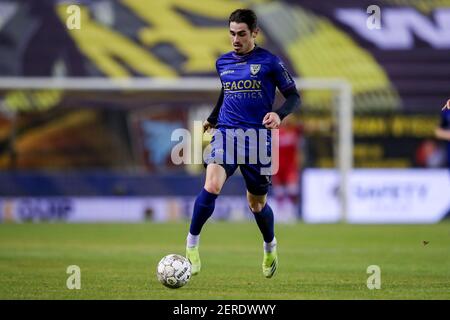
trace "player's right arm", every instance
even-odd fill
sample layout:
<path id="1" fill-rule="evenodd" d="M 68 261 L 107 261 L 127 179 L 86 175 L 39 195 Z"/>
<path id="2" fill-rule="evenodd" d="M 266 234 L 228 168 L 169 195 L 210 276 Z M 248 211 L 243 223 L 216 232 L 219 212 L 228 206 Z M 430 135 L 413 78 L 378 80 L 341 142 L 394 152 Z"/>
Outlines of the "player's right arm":
<path id="1" fill-rule="evenodd" d="M 220 109 L 223 103 L 224 97 L 224 90 L 222 86 L 221 91 L 218 100 L 215 106 L 210 115 L 203 123 L 203 128 L 204 132 L 205 132 L 212 128 L 215 128 L 217 124 L 219 115 Z M 220 58 L 216 61 L 215 65 L 216 71 L 220 79 L 220 73 L 218 65 Z"/>
<path id="2" fill-rule="evenodd" d="M 215 128 L 216 124 L 217 125 L 219 113 L 223 102 L 224 96 L 224 91 L 222 87 L 220 95 L 216 104 L 213 110 L 208 118 L 204 121 L 203 126 L 204 132 L 208 131 L 211 128 Z"/>

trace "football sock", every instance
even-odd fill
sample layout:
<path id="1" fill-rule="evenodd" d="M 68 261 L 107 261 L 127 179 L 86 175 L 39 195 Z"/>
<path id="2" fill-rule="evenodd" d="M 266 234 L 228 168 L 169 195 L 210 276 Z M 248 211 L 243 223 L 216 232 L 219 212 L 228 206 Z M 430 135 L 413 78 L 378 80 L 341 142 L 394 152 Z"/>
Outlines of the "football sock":
<path id="1" fill-rule="evenodd" d="M 277 242 L 275 236 L 272 241 L 268 243 L 266 242 L 264 242 L 264 250 L 265 252 L 269 252 L 269 253 L 273 251 L 274 248 L 276 248 Z"/>
<path id="2" fill-rule="evenodd" d="M 192 220 L 191 218 L 190 233 L 192 235 L 199 235 L 204 224 L 207 220 L 212 214 L 214 210 L 215 206 L 215 201 L 218 195 L 209 192 L 203 188 L 199 195 L 197 197 L 194 206 Z"/>
<path id="3" fill-rule="evenodd" d="M 274 238 L 274 217 L 273 212 L 270 206 L 269 206 L 267 202 L 264 207 L 261 211 L 257 213 L 253 212 L 255 219 L 260 230 L 266 243 L 271 243 Z"/>
<path id="4" fill-rule="evenodd" d="M 187 246 L 188 248 L 192 248 L 197 246 L 199 245 L 200 235 L 192 235 L 189 231 L 187 238 Z"/>

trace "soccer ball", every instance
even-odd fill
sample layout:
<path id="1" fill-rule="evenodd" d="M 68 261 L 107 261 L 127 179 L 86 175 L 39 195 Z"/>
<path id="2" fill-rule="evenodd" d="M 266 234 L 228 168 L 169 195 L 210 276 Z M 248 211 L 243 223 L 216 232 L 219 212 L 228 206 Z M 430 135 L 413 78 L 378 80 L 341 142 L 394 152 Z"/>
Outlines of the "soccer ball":
<path id="1" fill-rule="evenodd" d="M 165 286 L 169 288 L 179 288 L 185 285 L 189 280 L 191 276 L 191 265 L 188 259 L 180 255 L 176 254 L 169 254 L 161 259 L 157 267 L 157 277 L 160 282 Z"/>

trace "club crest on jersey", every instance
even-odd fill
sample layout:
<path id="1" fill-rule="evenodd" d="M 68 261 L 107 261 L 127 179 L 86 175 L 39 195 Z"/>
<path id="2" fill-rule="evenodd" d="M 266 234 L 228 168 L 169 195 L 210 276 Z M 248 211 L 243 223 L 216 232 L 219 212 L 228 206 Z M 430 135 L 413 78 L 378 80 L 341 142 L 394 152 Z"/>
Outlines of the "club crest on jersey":
<path id="1" fill-rule="evenodd" d="M 251 64 L 250 66 L 250 70 L 252 75 L 256 75 L 260 70 L 261 68 L 261 64 Z"/>

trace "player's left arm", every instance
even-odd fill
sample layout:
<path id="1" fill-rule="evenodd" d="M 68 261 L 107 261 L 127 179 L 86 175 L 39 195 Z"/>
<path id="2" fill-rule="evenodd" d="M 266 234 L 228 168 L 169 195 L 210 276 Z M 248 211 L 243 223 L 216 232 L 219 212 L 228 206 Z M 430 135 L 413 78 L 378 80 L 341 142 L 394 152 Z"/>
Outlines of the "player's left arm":
<path id="1" fill-rule="evenodd" d="M 293 87 L 286 89 L 288 90 L 281 91 L 281 92 L 286 100 L 285 101 L 281 107 L 274 112 L 278 114 L 278 117 L 279 115 L 281 121 L 288 115 L 293 112 L 297 110 L 299 108 L 301 101 L 300 96 L 295 86 L 295 84 Z"/>
<path id="2" fill-rule="evenodd" d="M 282 120 L 291 113 L 295 111 L 300 105 L 300 96 L 297 90 L 294 85 L 294 87 L 288 89 L 282 92 L 282 93 L 286 100 L 280 108 L 273 112 L 270 112 L 266 114 L 263 120 L 263 124 L 269 129 L 275 129 L 279 128 Z"/>
<path id="3" fill-rule="evenodd" d="M 301 100 L 294 81 L 292 77 L 283 63 L 277 56 L 272 61 L 273 74 L 275 83 L 278 88 L 285 98 L 286 99 L 282 106 L 274 112 L 270 112 L 265 115 L 263 122 L 266 128 L 271 129 L 275 129 L 279 127 L 283 119 L 288 115 L 296 110 L 300 106 Z"/>

